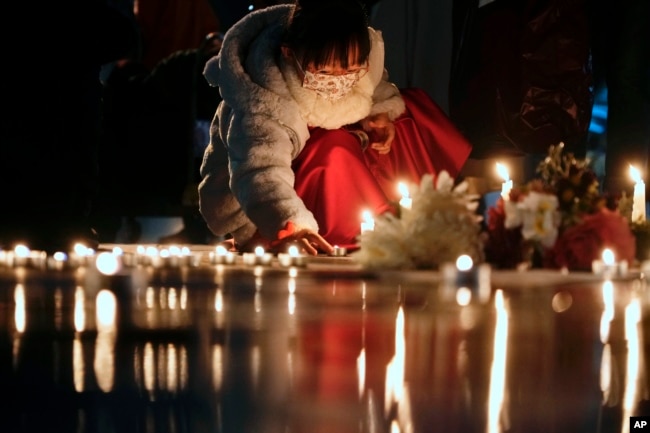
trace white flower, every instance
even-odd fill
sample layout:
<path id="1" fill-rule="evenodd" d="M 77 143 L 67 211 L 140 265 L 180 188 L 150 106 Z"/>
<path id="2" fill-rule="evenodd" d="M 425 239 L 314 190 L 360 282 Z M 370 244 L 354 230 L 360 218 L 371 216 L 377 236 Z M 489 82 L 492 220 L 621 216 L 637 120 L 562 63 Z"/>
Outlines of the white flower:
<path id="1" fill-rule="evenodd" d="M 403 214 L 401 219 L 389 214 L 379 216 L 376 220 L 375 231 L 365 232 L 360 236 L 361 249 L 351 255 L 366 267 L 407 269 L 412 268 L 434 268 L 444 262 L 454 261 L 462 254 L 469 254 L 476 264 L 484 261 L 483 246 L 480 234 L 480 216 L 476 214 L 479 196 L 475 194 L 467 194 L 468 185 L 465 181 L 454 187 L 454 180 L 444 171 L 439 173 L 435 182 L 432 175 L 428 174 L 422 177 L 419 188 L 415 188 L 412 197 L 412 208 Z"/>
<path id="2" fill-rule="evenodd" d="M 506 207 L 506 227 L 510 228 L 514 226 L 507 223 L 513 224 L 514 221 L 519 221 L 518 225 L 522 225 L 522 235 L 524 239 L 538 241 L 545 247 L 552 247 L 557 239 L 559 223 L 558 198 L 553 194 L 531 191 L 520 201 L 516 203 L 516 209 L 517 217 L 513 217 L 508 221 L 508 213 L 513 210 Z"/>

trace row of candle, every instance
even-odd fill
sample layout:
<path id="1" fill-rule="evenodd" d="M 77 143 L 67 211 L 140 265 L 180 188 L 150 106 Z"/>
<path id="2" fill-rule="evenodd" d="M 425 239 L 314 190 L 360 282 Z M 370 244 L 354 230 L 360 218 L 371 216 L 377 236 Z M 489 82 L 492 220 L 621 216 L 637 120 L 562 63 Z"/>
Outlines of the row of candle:
<path id="1" fill-rule="evenodd" d="M 44 251 L 32 250 L 25 245 L 16 245 L 13 250 L 0 250 L 0 267 L 24 267 L 61 270 L 65 268 L 73 268 L 94 265 L 100 268 L 148 266 L 156 268 L 199 267 L 203 261 L 204 252 L 191 251 L 188 247 L 180 247 L 172 246 L 168 248 L 159 249 L 153 246 L 138 246 L 134 252 L 124 252 L 121 248 L 117 247 L 109 251 L 99 253 L 78 243 L 70 253 L 60 252 L 49 255 Z M 228 250 L 224 245 L 218 245 L 208 255 L 210 264 L 237 264 L 271 266 L 275 255 L 265 251 L 261 246 L 256 248 L 254 252 L 241 254 Z M 286 253 L 278 253 L 277 258 L 280 266 L 307 266 L 309 256 L 301 253 L 296 245 L 289 247 Z M 347 248 L 335 246 L 331 256 L 343 257 L 347 255 Z"/>

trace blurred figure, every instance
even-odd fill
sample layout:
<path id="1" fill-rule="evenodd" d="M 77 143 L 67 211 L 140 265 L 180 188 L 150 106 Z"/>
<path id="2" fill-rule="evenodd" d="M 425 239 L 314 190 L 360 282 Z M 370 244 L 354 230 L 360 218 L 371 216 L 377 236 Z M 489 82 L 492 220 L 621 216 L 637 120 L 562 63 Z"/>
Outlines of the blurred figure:
<path id="1" fill-rule="evenodd" d="M 102 65 L 123 56 L 131 49 L 135 39 L 130 23 L 121 13 L 100 0 L 80 0 L 67 2 L 7 2 L 2 18 L 0 40 L 2 54 L 8 63 L 2 68 L 0 102 L 3 115 L 0 124 L 0 181 L 4 187 L 0 197 L 0 247 L 10 247 L 20 241 L 28 243 L 30 247 L 45 250 L 69 250 L 75 240 L 97 242 L 88 219 L 96 192 L 100 127 L 101 86 L 99 75 Z"/>
<path id="2" fill-rule="evenodd" d="M 605 175 L 603 189 L 615 195 L 623 191 L 632 192 L 633 183 L 629 173 L 629 164 L 635 165 L 642 173 L 647 185 L 649 179 L 648 154 L 650 150 L 650 2 L 646 0 L 622 0 L 614 6 L 597 2 L 590 2 L 591 38 L 596 85 L 607 88 L 607 105 Z"/>
<path id="3" fill-rule="evenodd" d="M 121 225 L 129 225 L 127 240 L 136 242 L 139 232 L 135 218 L 142 216 L 182 216 L 185 227 L 183 231 L 161 241 L 202 244 L 210 242 L 213 237 L 198 212 L 198 196 L 199 168 L 203 152 L 209 141 L 209 123 L 220 101 L 219 89 L 209 85 L 202 75 L 205 62 L 220 51 L 222 36 L 219 32 L 206 35 L 198 47 L 177 51 L 161 60 L 150 72 L 140 62 L 124 62 L 114 69 L 105 86 L 103 119 L 104 141 L 100 161 L 100 186 L 101 196 L 94 216 L 97 225 L 103 228 L 102 242 L 112 242 Z M 151 164 L 151 155 L 156 155 L 156 164 Z"/>

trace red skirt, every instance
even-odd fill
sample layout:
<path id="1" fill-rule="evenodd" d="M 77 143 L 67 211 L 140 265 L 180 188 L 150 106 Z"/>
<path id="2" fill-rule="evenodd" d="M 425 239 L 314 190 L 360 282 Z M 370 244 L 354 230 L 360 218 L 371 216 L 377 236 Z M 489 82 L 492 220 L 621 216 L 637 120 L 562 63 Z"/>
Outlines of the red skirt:
<path id="1" fill-rule="evenodd" d="M 295 188 L 298 194 L 319 223 L 320 233 L 331 244 L 353 249 L 357 247 L 363 211 L 368 210 L 376 215 L 388 212 L 395 212 L 400 196 L 397 186 L 399 181 L 418 184 L 424 174 L 435 174 L 445 170 L 453 177 L 457 176 L 471 151 L 471 145 L 445 114 L 423 90 L 417 89 L 401 89 L 406 108 L 405 113 L 395 120 L 395 137 L 389 153 L 382 155 L 370 148 L 363 150 L 356 136 L 342 128 L 333 130 L 314 128 L 301 154 L 294 160 Z"/>

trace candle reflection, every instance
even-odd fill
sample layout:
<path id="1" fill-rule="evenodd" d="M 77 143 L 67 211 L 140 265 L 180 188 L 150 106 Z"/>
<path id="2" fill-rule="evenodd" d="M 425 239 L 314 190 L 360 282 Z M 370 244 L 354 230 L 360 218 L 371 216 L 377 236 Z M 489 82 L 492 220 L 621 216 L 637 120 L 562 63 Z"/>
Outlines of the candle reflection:
<path id="1" fill-rule="evenodd" d="M 223 362 L 223 347 L 219 344 L 214 344 L 212 351 L 212 378 L 213 388 L 215 392 L 220 392 L 222 387 L 223 381 L 223 373 L 224 369 Z"/>
<path id="2" fill-rule="evenodd" d="M 252 383 L 254 388 L 257 389 L 259 381 L 260 368 L 261 364 L 261 355 L 260 348 L 257 344 L 251 348 L 251 369 Z"/>
<path id="3" fill-rule="evenodd" d="M 224 323 L 224 304 L 223 291 L 221 288 L 217 288 L 215 295 L 214 306 L 216 314 L 215 316 L 215 320 L 217 328 L 222 328 Z"/>
<path id="4" fill-rule="evenodd" d="M 18 283 L 16 286 L 14 292 L 14 300 L 15 306 L 14 319 L 16 331 L 19 333 L 24 333 L 26 326 L 26 309 L 25 290 L 23 284 Z"/>
<path id="5" fill-rule="evenodd" d="M 411 416 L 410 399 L 408 395 L 408 387 L 405 381 L 405 321 L 403 308 L 400 306 L 396 320 L 395 343 L 395 353 L 387 367 L 386 373 L 385 396 L 385 410 L 386 416 L 393 416 L 392 410 L 397 419 L 392 422 L 400 431 L 409 432 L 413 430 Z"/>
<path id="6" fill-rule="evenodd" d="M 641 307 L 639 299 L 633 299 L 625 310 L 625 338 L 627 342 L 627 364 L 625 384 L 625 391 L 623 401 L 623 432 L 629 431 L 629 417 L 632 415 L 639 397 L 639 386 L 642 376 L 643 355 L 640 349 L 642 341 L 642 337 L 639 325 L 641 322 Z"/>
<path id="7" fill-rule="evenodd" d="M 503 297 L 503 291 L 497 290 L 495 294 L 495 301 L 496 319 L 492 366 L 491 364 L 488 410 L 488 425 L 487 432 L 492 433 L 501 432 L 500 422 L 503 406 L 505 389 L 507 349 L 508 331 L 508 315 Z"/>
<path id="8" fill-rule="evenodd" d="M 115 363 L 114 354 L 114 350 L 116 335 L 116 318 L 117 302 L 114 294 L 107 290 L 101 290 L 98 294 L 96 300 L 96 310 L 97 332 L 95 347 L 95 351 L 94 370 L 98 384 L 101 390 L 105 392 L 109 392 L 113 389 Z"/>
<path id="9" fill-rule="evenodd" d="M 13 356 L 13 364 L 16 368 L 18 361 L 18 357 L 20 352 L 21 338 L 21 334 L 26 330 L 26 308 L 25 293 L 23 283 L 16 284 L 14 291 L 14 301 L 15 305 L 14 314 L 14 322 L 16 330 L 16 334 L 14 337 L 12 352 Z"/>
<path id="10" fill-rule="evenodd" d="M 85 294 L 84 290 L 82 286 L 77 286 L 75 290 L 74 313 L 74 324 L 76 332 L 83 332 L 85 329 Z"/>
<path id="11" fill-rule="evenodd" d="M 74 385 L 76 392 L 81 393 L 84 391 L 85 387 L 85 365 L 83 351 L 83 346 L 80 335 L 81 334 L 77 333 L 73 342 L 73 377 Z"/>
<path id="12" fill-rule="evenodd" d="M 85 364 L 83 352 L 83 344 L 81 338 L 81 334 L 85 329 L 85 293 L 82 286 L 77 286 L 75 290 L 74 301 L 74 316 L 75 338 L 73 342 L 73 378 L 75 390 L 80 393 L 84 391 L 85 387 Z"/>
<path id="13" fill-rule="evenodd" d="M 362 398 L 365 387 L 366 373 L 366 359 L 365 348 L 362 348 L 360 353 L 357 359 L 358 386 L 359 397 Z"/>
<path id="14" fill-rule="evenodd" d="M 614 318 L 614 290 L 612 281 L 606 280 L 602 286 L 602 292 L 604 307 L 601 318 L 600 331 L 601 342 L 605 343 L 608 341 L 611 324 L 611 322 Z"/>
<path id="15" fill-rule="evenodd" d="M 155 388 L 155 360 L 153 344 L 150 341 L 145 344 L 142 365 L 144 382 L 144 386 L 150 395 L 150 399 L 153 399 Z"/>
<path id="16" fill-rule="evenodd" d="M 179 369 L 179 365 L 178 352 L 176 346 L 173 344 L 168 343 L 167 345 L 166 368 L 166 376 L 167 390 L 173 393 L 177 392 L 179 388 L 179 377 L 178 373 Z"/>

